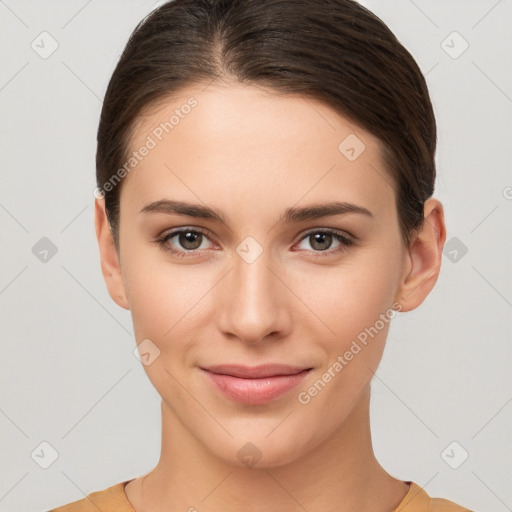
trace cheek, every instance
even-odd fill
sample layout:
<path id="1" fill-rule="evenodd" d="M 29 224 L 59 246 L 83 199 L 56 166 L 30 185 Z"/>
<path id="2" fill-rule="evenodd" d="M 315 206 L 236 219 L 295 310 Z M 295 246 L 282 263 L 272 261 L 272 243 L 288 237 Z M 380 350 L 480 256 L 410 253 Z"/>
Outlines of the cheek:
<path id="1" fill-rule="evenodd" d="M 345 265 L 341 265 L 338 269 L 331 268 L 328 272 L 324 271 L 313 276 L 305 274 L 295 279 L 297 293 L 318 320 L 310 323 L 317 335 L 321 331 L 328 346 L 341 350 L 361 333 L 378 323 L 378 327 L 382 330 L 381 315 L 393 315 L 392 309 L 399 271 L 394 256 L 389 256 L 385 262 L 375 249 L 373 256 L 369 251 L 360 261 L 355 258 Z"/>
<path id="2" fill-rule="evenodd" d="M 390 324 L 396 313 L 392 308 L 393 300 L 393 273 L 374 267 L 365 267 L 375 271 L 358 271 L 354 267 L 349 277 L 341 277 L 337 283 L 340 287 L 327 299 L 317 305 L 323 319 L 335 333 L 328 337 L 315 337 L 321 344 L 325 355 L 323 364 L 317 373 L 316 380 L 309 382 L 307 387 L 300 389 L 297 398 L 299 403 L 315 416 L 315 412 L 322 415 L 324 411 L 329 411 L 330 419 L 325 428 L 331 428 L 343 420 L 373 377 L 381 360 Z"/>
<path id="3" fill-rule="evenodd" d="M 198 323 L 198 315 L 201 315 L 208 300 L 208 290 L 212 287 L 206 271 L 191 266 L 168 264 L 152 253 L 139 254 L 127 250 L 127 260 L 123 262 L 125 281 L 125 288 L 130 308 L 137 342 L 149 338 L 163 351 L 187 342 L 186 332 L 191 338 L 193 326 Z"/>
<path id="4" fill-rule="evenodd" d="M 188 402 L 186 394 L 182 396 L 182 389 L 176 381 L 184 381 L 181 377 L 191 363 L 190 349 L 197 339 L 201 338 L 200 328 L 208 298 L 207 293 L 211 286 L 206 278 L 189 267 L 152 262 L 149 256 L 136 255 L 134 251 L 124 262 L 128 287 L 125 286 L 130 308 L 136 342 L 140 344 L 145 340 L 151 340 L 142 344 L 142 354 L 150 352 L 151 362 L 142 366 L 153 386 L 163 398 L 167 398 L 169 403 L 178 404 L 182 411 L 187 410 Z"/>
<path id="5" fill-rule="evenodd" d="M 345 325 L 348 329 L 351 337 L 355 338 L 362 332 L 376 324 L 383 314 L 389 314 L 393 301 L 394 284 L 388 275 L 376 272 L 367 271 L 358 276 L 357 280 L 350 283 L 350 292 L 344 296 L 343 310 L 338 313 L 339 323 L 341 329 Z"/>

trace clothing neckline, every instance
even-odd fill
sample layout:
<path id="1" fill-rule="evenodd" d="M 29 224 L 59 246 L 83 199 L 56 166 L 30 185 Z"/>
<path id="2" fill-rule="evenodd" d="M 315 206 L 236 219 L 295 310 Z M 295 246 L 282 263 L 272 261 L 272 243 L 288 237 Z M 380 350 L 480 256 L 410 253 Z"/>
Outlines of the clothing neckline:
<path id="1" fill-rule="evenodd" d="M 430 503 L 430 498 L 423 488 L 414 482 L 412 481 L 404 481 L 409 487 L 408 491 L 402 500 L 395 509 L 390 512 L 400 512 L 407 508 L 407 512 L 422 511 L 427 511 Z M 112 490 L 119 499 L 122 507 L 118 512 L 136 512 L 129 500 L 125 490 L 126 485 L 134 479 L 130 479 L 119 483 L 113 486 Z"/>

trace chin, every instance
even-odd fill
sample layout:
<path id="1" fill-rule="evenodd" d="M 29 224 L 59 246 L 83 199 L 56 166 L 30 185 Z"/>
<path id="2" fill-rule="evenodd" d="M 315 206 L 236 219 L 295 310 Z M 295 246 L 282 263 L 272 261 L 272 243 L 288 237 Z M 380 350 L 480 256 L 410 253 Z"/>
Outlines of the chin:
<path id="1" fill-rule="evenodd" d="M 212 454 L 230 465 L 238 468 L 255 469 L 266 469 L 275 468 L 289 464 L 300 458 L 307 450 L 301 448 L 299 440 L 294 438 L 293 434 L 288 434 L 284 429 L 280 436 L 276 431 L 270 435 L 274 439 L 267 438 L 269 430 L 265 429 L 259 436 L 255 433 L 250 436 L 245 435 L 237 436 L 232 439 L 227 443 L 220 443 L 209 447 Z"/>

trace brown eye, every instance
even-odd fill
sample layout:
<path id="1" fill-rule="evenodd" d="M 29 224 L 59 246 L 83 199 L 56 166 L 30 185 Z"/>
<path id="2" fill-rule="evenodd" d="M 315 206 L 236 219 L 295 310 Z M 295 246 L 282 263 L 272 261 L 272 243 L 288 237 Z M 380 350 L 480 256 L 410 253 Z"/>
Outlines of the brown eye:
<path id="1" fill-rule="evenodd" d="M 184 248 L 188 250 L 192 250 L 197 249 L 201 244 L 203 234 L 191 231 L 184 231 L 177 234 L 179 244 Z"/>
<path id="2" fill-rule="evenodd" d="M 322 251 L 330 248 L 333 240 L 333 235 L 329 233 L 316 233 L 309 236 L 311 245 L 314 249 Z"/>
<path id="3" fill-rule="evenodd" d="M 324 252 L 328 255 L 345 250 L 350 246 L 355 244 L 355 240 L 342 232 L 334 231 L 329 229 L 322 230 L 316 229 L 318 230 L 307 232 L 300 242 L 308 241 L 309 246 L 312 248 L 312 252 L 320 253 Z M 333 242 L 337 242 L 337 245 L 332 249 Z M 306 250 L 310 250 L 307 247 Z"/>
<path id="4" fill-rule="evenodd" d="M 187 252 L 192 254 L 199 253 L 203 249 L 207 249 L 202 244 L 209 238 L 203 230 L 187 228 L 172 231 L 164 235 L 156 241 L 165 250 L 180 256 L 188 256 Z"/>

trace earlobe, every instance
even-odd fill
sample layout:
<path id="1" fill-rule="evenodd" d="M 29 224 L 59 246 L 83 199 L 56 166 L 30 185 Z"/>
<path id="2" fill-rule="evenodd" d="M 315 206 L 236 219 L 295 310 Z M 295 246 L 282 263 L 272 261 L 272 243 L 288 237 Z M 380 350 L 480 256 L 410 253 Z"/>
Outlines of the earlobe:
<path id="1" fill-rule="evenodd" d="M 104 198 L 95 198 L 95 230 L 99 248 L 102 273 L 109 293 L 112 299 L 121 307 L 125 309 L 130 309 L 126 295 L 121 269 L 119 257 L 110 228 L 105 209 L 105 202 Z"/>
<path id="2" fill-rule="evenodd" d="M 443 207 L 440 201 L 434 198 L 429 198 L 424 205 L 424 223 L 413 238 L 408 249 L 408 259 L 396 298 L 403 312 L 415 309 L 424 301 L 433 288 L 438 278 L 442 260 L 442 252 L 446 238 L 446 231 Z"/>

